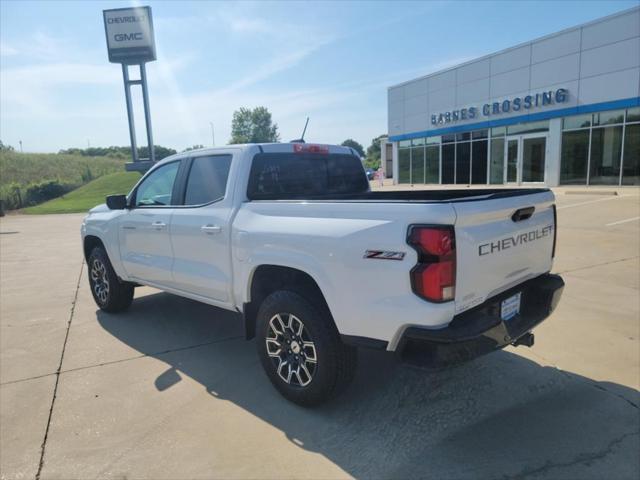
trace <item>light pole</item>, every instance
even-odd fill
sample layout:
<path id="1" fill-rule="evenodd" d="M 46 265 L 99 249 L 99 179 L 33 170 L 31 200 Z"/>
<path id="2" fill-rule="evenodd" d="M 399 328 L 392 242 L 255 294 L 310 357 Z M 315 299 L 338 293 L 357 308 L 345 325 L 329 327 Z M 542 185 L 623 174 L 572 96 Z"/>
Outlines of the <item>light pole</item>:
<path id="1" fill-rule="evenodd" d="M 212 142 L 212 146 L 215 146 L 215 140 L 214 131 L 214 127 L 213 122 L 209 122 L 211 127 Z"/>

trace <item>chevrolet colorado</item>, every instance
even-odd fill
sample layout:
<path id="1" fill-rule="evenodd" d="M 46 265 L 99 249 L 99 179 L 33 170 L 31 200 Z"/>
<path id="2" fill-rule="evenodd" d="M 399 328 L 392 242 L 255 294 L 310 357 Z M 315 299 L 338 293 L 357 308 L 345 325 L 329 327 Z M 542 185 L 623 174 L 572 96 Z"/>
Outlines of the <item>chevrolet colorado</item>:
<path id="1" fill-rule="evenodd" d="M 556 218 L 553 192 L 543 188 L 451 189 L 412 191 L 371 191 L 361 160 L 350 148 L 303 143 L 240 145 L 180 153 L 158 163 L 144 175 L 128 195 L 113 195 L 89 212 L 80 228 L 91 290 L 98 307 L 108 312 L 122 311 L 132 303 L 135 285 L 147 285 L 241 314 L 247 339 L 255 337 L 259 358 L 272 384 L 288 399 L 304 406 L 321 403 L 338 393 L 354 375 L 357 346 L 394 351 L 404 362 L 433 367 L 454 364 L 509 345 L 533 345 L 532 329 L 550 315 L 560 298 L 564 284 L 559 276 L 550 274 L 556 244 Z"/>

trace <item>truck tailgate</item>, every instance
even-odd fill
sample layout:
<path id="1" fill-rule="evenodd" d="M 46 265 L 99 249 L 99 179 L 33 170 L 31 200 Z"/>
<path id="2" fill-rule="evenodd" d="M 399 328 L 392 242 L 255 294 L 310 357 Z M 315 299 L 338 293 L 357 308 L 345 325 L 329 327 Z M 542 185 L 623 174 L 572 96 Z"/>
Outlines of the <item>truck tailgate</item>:
<path id="1" fill-rule="evenodd" d="M 457 266 L 456 277 L 455 312 L 460 313 L 526 280 L 550 271 L 555 240 L 555 218 L 554 195 L 550 191 L 528 194 L 524 190 L 522 195 L 491 199 L 470 200 L 452 203 L 457 216 L 455 226 Z"/>

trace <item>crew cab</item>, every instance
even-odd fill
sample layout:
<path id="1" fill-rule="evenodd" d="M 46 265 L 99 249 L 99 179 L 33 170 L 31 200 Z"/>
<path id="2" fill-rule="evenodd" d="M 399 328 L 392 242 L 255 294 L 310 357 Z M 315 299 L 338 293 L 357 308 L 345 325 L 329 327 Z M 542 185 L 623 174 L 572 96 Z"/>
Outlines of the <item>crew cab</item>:
<path id="1" fill-rule="evenodd" d="M 255 337 L 259 358 L 271 382 L 287 399 L 302 405 L 316 405 L 336 395 L 354 376 L 358 346 L 395 352 L 402 361 L 428 367 L 439 367 L 462 362 L 509 345 L 533 345 L 532 329 L 550 315 L 559 301 L 564 284 L 559 276 L 550 274 L 556 245 L 556 215 L 553 192 L 544 188 L 477 188 L 372 192 L 360 158 L 348 147 L 298 143 L 237 145 L 186 152 L 168 158 L 151 167 L 128 195 L 109 195 L 105 204 L 92 208 L 82 225 L 82 238 L 91 291 L 99 308 L 109 312 L 124 311 L 132 302 L 136 285 L 145 285 L 239 313 L 247 339 Z"/>

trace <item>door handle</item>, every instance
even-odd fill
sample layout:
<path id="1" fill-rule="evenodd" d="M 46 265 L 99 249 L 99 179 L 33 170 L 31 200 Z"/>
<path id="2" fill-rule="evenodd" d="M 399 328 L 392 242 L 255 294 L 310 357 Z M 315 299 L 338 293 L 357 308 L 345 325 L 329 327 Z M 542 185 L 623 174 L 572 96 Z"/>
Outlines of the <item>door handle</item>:
<path id="1" fill-rule="evenodd" d="M 152 227 L 156 229 L 157 230 L 161 230 L 165 228 L 167 224 L 161 221 L 156 221 L 152 223 Z"/>
<path id="2" fill-rule="evenodd" d="M 535 210 L 535 209 L 534 205 L 530 207 L 523 208 L 516 210 L 516 211 L 512 216 L 511 218 L 513 222 L 517 222 L 525 220 L 530 218 L 533 214 Z"/>
<path id="3" fill-rule="evenodd" d="M 213 234 L 220 233 L 221 231 L 221 227 L 217 225 L 214 225 L 208 224 L 201 227 L 201 231 L 207 234 Z"/>

